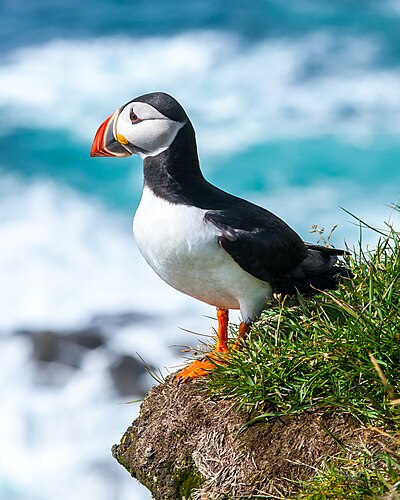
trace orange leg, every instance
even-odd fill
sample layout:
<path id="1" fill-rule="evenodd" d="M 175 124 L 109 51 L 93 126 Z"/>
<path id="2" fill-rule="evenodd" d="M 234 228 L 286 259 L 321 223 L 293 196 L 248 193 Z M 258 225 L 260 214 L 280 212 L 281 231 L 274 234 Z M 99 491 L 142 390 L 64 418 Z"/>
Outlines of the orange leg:
<path id="1" fill-rule="evenodd" d="M 217 308 L 218 329 L 217 336 L 217 341 L 216 346 L 214 351 L 219 352 L 228 353 L 228 348 L 227 344 L 228 340 L 228 326 L 229 312 L 227 309 L 223 309 Z"/>
<path id="2" fill-rule="evenodd" d="M 251 324 L 248 324 L 244 322 L 241 322 L 239 326 L 239 332 L 236 341 L 234 345 L 234 349 L 238 349 L 243 338 L 249 333 L 251 326 Z"/>
<path id="3" fill-rule="evenodd" d="M 217 364 L 224 364 L 224 356 L 228 351 L 227 340 L 228 342 L 228 310 L 226 309 L 217 308 L 218 329 L 217 334 L 217 342 L 214 350 L 203 360 L 197 360 L 193 362 L 184 369 L 178 372 L 174 377 L 174 381 L 180 382 L 184 380 L 193 379 L 207 375 L 212 370 L 216 367 Z"/>

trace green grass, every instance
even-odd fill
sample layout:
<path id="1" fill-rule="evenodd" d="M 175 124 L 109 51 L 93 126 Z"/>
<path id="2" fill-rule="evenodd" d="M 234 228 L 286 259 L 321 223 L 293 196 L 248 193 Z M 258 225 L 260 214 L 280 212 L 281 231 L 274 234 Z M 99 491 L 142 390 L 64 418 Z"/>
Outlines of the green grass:
<path id="1" fill-rule="evenodd" d="M 360 500 L 367 499 L 398 500 L 400 496 L 400 458 L 393 450 L 376 452 L 365 450 L 350 458 L 343 458 L 337 457 L 319 473 L 303 484 L 301 490 L 294 498 L 306 500 Z"/>
<path id="2" fill-rule="evenodd" d="M 311 298 L 282 299 L 276 296 L 252 330 L 241 349 L 232 352 L 227 365 L 218 366 L 208 379 L 208 386 L 213 396 L 235 400 L 238 407 L 252 413 L 252 423 L 280 415 L 298 413 L 321 407 L 335 411 L 349 413 L 364 424 L 371 424 L 393 434 L 400 428 L 400 380 L 400 233 L 387 223 L 383 231 L 379 230 L 379 241 L 373 249 L 362 249 L 363 231 L 373 229 L 361 222 L 359 247 L 351 250 L 345 262 L 354 274 L 353 280 L 344 280 L 337 291 L 322 293 Z M 400 460 L 389 453 L 370 457 L 361 455 L 346 464 L 333 464 L 318 475 L 304 488 L 304 495 L 297 498 L 319 499 L 330 498 L 374 498 L 386 492 L 400 479 Z M 337 497 L 326 492 L 336 491 Z M 347 467 L 352 473 L 342 473 Z M 400 211 L 400 207 L 395 205 L 394 210 Z"/>

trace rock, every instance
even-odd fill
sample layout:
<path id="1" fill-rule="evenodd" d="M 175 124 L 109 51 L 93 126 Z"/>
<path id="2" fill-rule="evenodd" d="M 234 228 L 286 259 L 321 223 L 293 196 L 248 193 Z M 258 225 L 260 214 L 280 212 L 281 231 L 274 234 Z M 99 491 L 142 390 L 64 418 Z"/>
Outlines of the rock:
<path id="1" fill-rule="evenodd" d="M 105 344 L 105 340 L 102 334 L 100 329 L 94 328 L 86 328 L 88 329 L 77 330 L 70 333 L 65 336 L 65 340 L 69 342 L 73 343 L 86 349 L 91 350 L 101 347 Z"/>
<path id="2" fill-rule="evenodd" d="M 265 422 L 243 428 L 249 420 L 249 415 L 242 411 L 238 412 L 230 401 L 210 399 L 201 380 L 178 385 L 169 378 L 166 382 L 153 388 L 143 401 L 139 416 L 127 430 L 118 445 L 114 445 L 112 451 L 114 457 L 133 476 L 149 489 L 156 500 L 201 499 L 215 500 L 229 497 L 252 498 L 258 494 L 281 495 L 286 498 L 296 490 L 296 481 L 309 478 L 322 463 L 324 459 L 341 450 L 339 443 L 354 443 L 365 430 L 349 415 L 328 413 L 322 410 L 271 419 Z"/>
<path id="3" fill-rule="evenodd" d="M 101 354 L 106 362 L 112 362 L 108 368 L 109 374 L 117 393 L 121 396 L 128 396 L 143 397 L 148 389 L 149 385 L 145 376 L 147 372 L 143 362 L 136 358 L 125 354 L 116 354 L 107 344 L 107 339 L 114 329 L 122 328 L 136 322 L 148 321 L 154 317 L 134 312 L 114 314 L 101 314 L 94 316 L 87 327 L 71 330 L 58 331 L 50 330 L 35 331 L 29 330 L 20 330 L 14 333 L 27 337 L 32 342 L 32 358 L 36 364 L 35 379 L 37 384 L 55 386 L 65 384 L 69 379 L 82 365 L 86 355 L 91 351 L 103 347 Z"/>
<path id="4" fill-rule="evenodd" d="M 32 356 L 35 361 L 42 363 L 58 363 L 70 366 L 76 369 L 80 367 L 84 356 L 88 350 L 95 349 L 104 345 L 104 339 L 98 330 L 92 329 L 88 330 L 80 330 L 69 333 L 59 333 L 52 331 L 31 332 L 30 337 L 32 344 Z"/>
<path id="5" fill-rule="evenodd" d="M 144 389 L 143 377 L 147 373 L 143 363 L 139 360 L 129 355 L 121 355 L 110 367 L 110 373 L 114 386 L 118 393 L 122 396 L 134 395 L 142 397 L 147 393 Z"/>
<path id="6" fill-rule="evenodd" d="M 105 335 L 111 330 L 125 327 L 135 323 L 156 319 L 152 316 L 132 311 L 118 313 L 102 314 L 95 315 L 90 321 L 87 327 L 80 328 L 75 330 L 62 331 L 46 330 L 39 331 L 19 330 L 14 333 L 27 336 L 31 339 L 33 348 L 32 357 L 37 361 L 43 363 L 58 363 L 76 368 L 80 367 L 84 356 L 89 350 L 96 349 L 105 344 Z"/>

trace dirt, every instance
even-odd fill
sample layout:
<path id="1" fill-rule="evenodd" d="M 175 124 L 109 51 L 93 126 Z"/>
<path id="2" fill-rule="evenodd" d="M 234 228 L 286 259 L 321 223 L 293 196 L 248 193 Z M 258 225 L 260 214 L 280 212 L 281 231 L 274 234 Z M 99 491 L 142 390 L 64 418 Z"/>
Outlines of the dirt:
<path id="1" fill-rule="evenodd" d="M 340 452 L 350 443 L 368 439 L 365 429 L 349 415 L 319 410 L 298 415 L 274 418 L 242 429 L 251 417 L 246 412 L 237 412 L 231 401 L 211 400 L 201 380 L 177 385 L 171 378 L 164 383 L 153 388 L 143 401 L 139 416 L 127 430 L 121 440 L 120 444 L 113 447 L 113 455 L 127 470 L 151 491 L 154 499 L 166 500 L 193 499 L 216 500 L 226 498 L 252 498 L 256 495 L 272 495 L 276 498 L 288 498 L 299 486 L 298 482 L 315 474 L 326 458 Z"/>

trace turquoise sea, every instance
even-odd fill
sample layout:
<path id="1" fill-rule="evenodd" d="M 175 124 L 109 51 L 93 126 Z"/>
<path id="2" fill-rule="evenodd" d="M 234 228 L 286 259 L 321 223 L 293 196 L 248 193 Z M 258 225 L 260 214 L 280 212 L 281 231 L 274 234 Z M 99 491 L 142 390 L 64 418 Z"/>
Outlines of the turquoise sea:
<path id="1" fill-rule="evenodd" d="M 400 0 L 254 0 L 132 1 L 124 0 L 14 0 L 0 3 L 0 366 L 0 443 L 0 497 L 8 500 L 137 499 L 150 498 L 110 457 L 109 449 L 134 417 L 132 406 L 117 406 L 105 374 L 113 354 L 138 352 L 156 367 L 172 369 L 179 361 L 170 344 L 197 343 L 196 339 L 181 332 L 180 328 L 211 333 L 211 309 L 168 288 L 152 274 L 137 251 L 131 233 L 131 219 L 140 198 L 142 179 L 140 159 L 90 159 L 91 140 L 99 124 L 119 106 L 139 94 L 160 90 L 174 95 L 185 107 L 196 129 L 202 167 L 207 178 L 226 190 L 260 203 L 286 220 L 303 238 L 316 241 L 308 230 L 314 223 L 329 229 L 338 224 L 332 240 L 337 246 L 358 244 L 358 228 L 341 206 L 373 225 L 382 227 L 384 219 L 396 222 L 389 206 L 400 197 Z M 131 311 L 158 315 L 156 324 L 120 329 L 108 338 L 108 352 L 93 354 L 77 372 L 55 388 L 37 382 L 27 337 L 15 334 L 22 330 L 74 328 L 87 323 L 95 314 Z M 364 244 L 373 244 L 374 237 L 366 232 Z"/>

